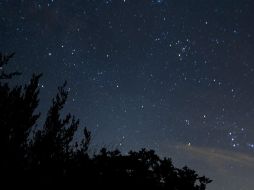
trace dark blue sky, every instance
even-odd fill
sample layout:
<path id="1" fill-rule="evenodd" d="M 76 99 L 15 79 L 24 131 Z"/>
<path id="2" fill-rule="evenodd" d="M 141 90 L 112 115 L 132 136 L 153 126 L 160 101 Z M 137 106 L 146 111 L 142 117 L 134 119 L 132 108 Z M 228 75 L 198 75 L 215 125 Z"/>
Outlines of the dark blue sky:
<path id="1" fill-rule="evenodd" d="M 70 94 L 66 109 L 80 118 L 82 126 L 88 127 L 93 133 L 93 143 L 96 148 L 105 145 L 111 148 L 118 148 L 125 152 L 129 150 L 144 147 L 155 149 L 160 155 L 172 157 L 177 166 L 187 165 L 215 180 L 208 189 L 227 190 L 250 190 L 254 185 L 254 51 L 254 1 L 250 0 L 104 0 L 34 0 L 0 0 L 0 52 L 17 52 L 10 69 L 16 69 L 24 73 L 18 79 L 19 83 L 27 82 L 33 72 L 44 74 L 40 84 L 41 90 L 41 111 L 45 111 L 49 106 L 49 102 L 56 92 L 57 86 L 67 80 Z"/>

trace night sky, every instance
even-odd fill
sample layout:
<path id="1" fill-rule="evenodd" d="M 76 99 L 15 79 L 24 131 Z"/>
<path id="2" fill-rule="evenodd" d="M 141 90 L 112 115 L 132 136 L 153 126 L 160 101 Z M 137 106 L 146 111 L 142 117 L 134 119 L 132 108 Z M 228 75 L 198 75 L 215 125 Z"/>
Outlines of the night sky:
<path id="1" fill-rule="evenodd" d="M 92 131 L 94 149 L 104 146 L 121 149 L 124 153 L 131 149 L 137 150 L 143 147 L 154 149 L 159 155 L 171 157 L 175 165 L 179 167 L 186 165 L 214 180 L 207 190 L 251 190 L 254 186 L 254 22 L 254 0 L 248 0 L 71 0 L 0 0 L 0 52 L 17 52 L 8 69 L 20 71 L 24 74 L 16 79 L 19 83 L 27 83 L 33 73 L 44 73 L 40 83 L 41 94 L 40 95 L 41 103 L 39 111 L 45 112 L 49 107 L 51 99 L 57 93 L 57 87 L 67 80 L 69 96 L 65 109 L 80 118 L 81 124 Z M 45 113 L 40 119 L 45 119 Z"/>

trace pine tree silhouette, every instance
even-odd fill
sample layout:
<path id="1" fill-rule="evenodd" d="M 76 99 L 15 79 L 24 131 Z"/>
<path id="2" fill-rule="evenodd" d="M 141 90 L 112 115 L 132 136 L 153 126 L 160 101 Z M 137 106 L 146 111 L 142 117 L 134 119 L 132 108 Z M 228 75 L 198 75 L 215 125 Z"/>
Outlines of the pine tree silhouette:
<path id="1" fill-rule="evenodd" d="M 0 135 L 1 161 L 1 169 L 3 173 L 6 178 L 17 176 L 16 178 L 20 177 L 26 167 L 27 162 L 26 162 L 28 154 L 28 137 L 40 114 L 34 114 L 35 110 L 38 105 L 38 97 L 39 91 L 38 86 L 38 82 L 41 75 L 33 75 L 30 83 L 23 88 L 22 86 L 15 86 L 14 88 L 10 88 L 7 82 L 2 81 L 6 79 L 10 79 L 14 76 L 20 74 L 17 72 L 9 73 L 7 74 L 2 66 L 5 66 L 9 60 L 14 54 L 11 54 L 7 56 L 0 55 L 0 64 L 1 68 L 0 81 L 0 115 L 1 131 Z"/>
<path id="2" fill-rule="evenodd" d="M 10 53 L 12 54 L 3 55 L 1 52 L 0 55 L 0 72 L 1 70 L 0 75 L 0 79 L 10 79 L 14 76 L 16 75 L 20 75 L 21 74 L 20 72 L 16 72 L 6 73 L 3 68 L 5 66 L 8 64 L 10 59 L 14 57 L 15 53 Z"/>
<path id="3" fill-rule="evenodd" d="M 72 148 L 70 147 L 70 143 L 73 139 L 74 134 L 79 126 L 79 120 L 76 120 L 75 117 L 70 114 L 66 115 L 62 120 L 60 116 L 60 111 L 62 110 L 65 103 L 67 99 L 68 93 L 65 89 L 66 83 L 65 81 L 64 85 L 58 88 L 58 92 L 56 96 L 52 101 L 52 105 L 49 110 L 43 129 L 36 132 L 33 143 L 31 147 L 31 153 L 32 157 L 33 165 L 37 170 L 36 172 L 41 176 L 43 181 L 47 183 L 51 183 L 51 180 L 55 180 L 64 176 L 67 171 L 66 165 L 71 158 L 72 154 Z"/>
<path id="4" fill-rule="evenodd" d="M 167 158 L 162 159 L 152 150 L 141 149 L 140 151 L 130 151 L 127 155 L 122 155 L 120 151 L 116 150 L 110 151 L 103 147 L 99 153 L 95 153 L 89 156 L 88 151 L 91 139 L 91 132 L 84 128 L 82 141 L 75 142 L 73 138 L 75 133 L 79 127 L 79 120 L 69 114 L 62 118 L 60 113 L 63 108 L 68 96 L 68 91 L 65 90 L 66 82 L 58 88 L 58 92 L 52 103 L 47 114 L 46 120 L 42 128 L 34 128 L 41 113 L 34 113 L 39 103 L 38 97 L 39 93 L 38 83 L 41 75 L 33 75 L 28 85 L 11 87 L 9 86 L 8 81 L 13 77 L 21 73 L 17 72 L 7 73 L 4 69 L 14 54 L 4 55 L 0 54 L 0 147 L 1 152 L 0 169 L 2 173 L 2 185 L 6 184 L 10 185 L 16 182 L 21 185 L 39 187 L 51 187 L 56 184 L 58 188 L 63 187 L 73 188 L 80 185 L 84 186 L 84 188 L 125 188 L 183 190 L 205 190 L 207 185 L 212 181 L 204 176 L 199 176 L 196 171 L 192 170 L 187 167 L 180 169 L 173 166 L 171 159 Z"/>

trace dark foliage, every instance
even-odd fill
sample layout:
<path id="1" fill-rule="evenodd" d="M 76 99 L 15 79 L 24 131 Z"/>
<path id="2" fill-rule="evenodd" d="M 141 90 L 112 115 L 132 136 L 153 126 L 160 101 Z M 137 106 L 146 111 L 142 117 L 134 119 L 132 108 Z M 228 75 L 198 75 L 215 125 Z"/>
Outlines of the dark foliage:
<path id="1" fill-rule="evenodd" d="M 0 163 L 1 177 L 2 185 L 19 183 L 17 184 L 29 186 L 36 185 L 33 187 L 51 187 L 56 184 L 59 187 L 74 187 L 80 184 L 84 189 L 89 187 L 94 189 L 99 187 L 108 188 L 147 188 L 177 190 L 206 190 L 206 185 L 212 181 L 204 176 L 200 177 L 195 171 L 185 167 L 181 169 L 175 168 L 170 159 L 166 158 L 162 159 L 152 150 L 143 149 L 137 152 L 131 151 L 126 155 L 122 155 L 119 150 L 112 151 L 102 148 L 100 152 L 92 156 L 88 154 L 89 145 L 91 140 L 91 134 L 85 127 L 83 140 L 73 143 L 73 138 L 75 133 L 79 126 L 79 121 L 69 113 L 61 119 L 60 113 L 67 99 L 68 93 L 65 89 L 66 83 L 62 86 L 58 88 L 58 92 L 49 109 L 46 120 L 42 128 L 33 130 L 40 115 L 35 112 L 39 102 L 38 96 L 39 94 L 38 83 L 41 75 L 33 75 L 28 85 L 24 86 L 17 86 L 10 88 L 7 79 L 11 79 L 15 75 L 19 74 L 18 72 L 6 73 L 3 68 L 14 54 L 4 56 L 0 53 L 0 66 L 1 70 L 0 77 L 0 138 L 1 158 Z"/>
<path id="2" fill-rule="evenodd" d="M 0 79 L 10 79 L 14 76 L 16 75 L 20 75 L 22 73 L 18 72 L 14 72 L 8 73 L 4 72 L 3 67 L 8 64 L 10 59 L 15 55 L 14 53 L 7 55 L 2 55 L 0 52 Z"/>

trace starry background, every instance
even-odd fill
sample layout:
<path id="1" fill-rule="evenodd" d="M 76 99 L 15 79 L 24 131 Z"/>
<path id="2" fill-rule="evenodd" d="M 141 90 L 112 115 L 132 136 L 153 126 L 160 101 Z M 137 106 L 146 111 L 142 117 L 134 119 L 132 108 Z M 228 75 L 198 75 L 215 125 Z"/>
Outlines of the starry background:
<path id="1" fill-rule="evenodd" d="M 94 148 L 106 145 L 110 148 L 118 148 L 124 152 L 133 149 L 137 150 L 143 147 L 154 149 L 159 155 L 171 157 L 176 166 L 181 167 L 186 165 L 215 180 L 207 189 L 228 190 L 251 190 L 254 185 L 254 73 L 254 1 L 248 0 L 106 0 L 0 0 L 0 52 L 17 52 L 10 68 L 23 72 L 23 76 L 16 78 L 19 83 L 27 82 L 33 73 L 44 73 L 40 83 L 41 93 L 40 111 L 45 112 L 50 105 L 50 101 L 57 91 L 57 87 L 67 80 L 70 95 L 65 109 L 80 118 L 82 126 L 86 126 L 92 131 Z"/>

